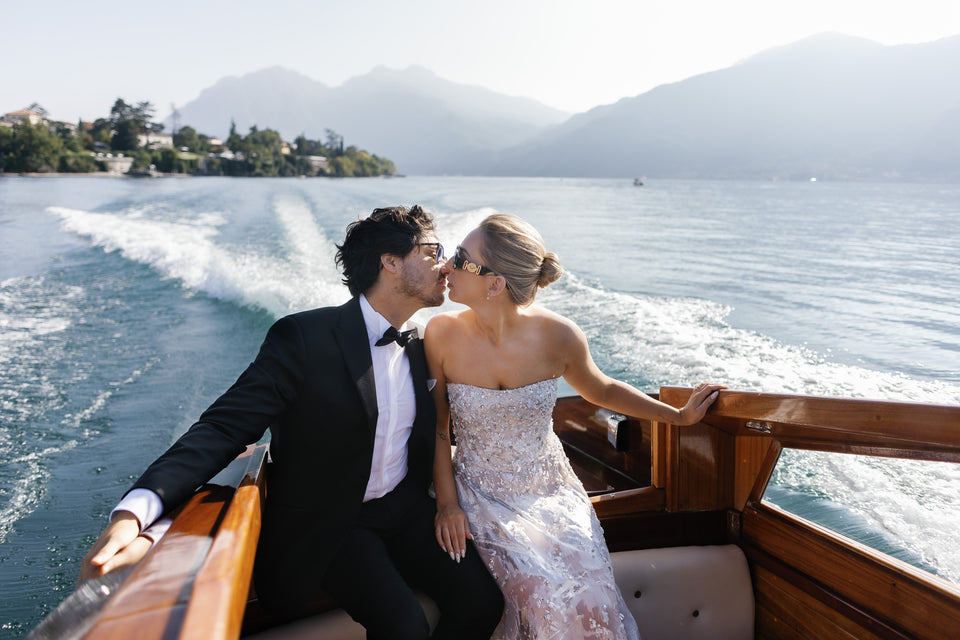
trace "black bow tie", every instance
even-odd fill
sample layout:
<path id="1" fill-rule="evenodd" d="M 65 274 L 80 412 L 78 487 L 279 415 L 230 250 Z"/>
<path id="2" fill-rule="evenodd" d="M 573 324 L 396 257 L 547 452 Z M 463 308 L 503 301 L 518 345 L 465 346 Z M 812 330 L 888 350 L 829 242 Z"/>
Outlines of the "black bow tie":
<path id="1" fill-rule="evenodd" d="M 384 346 L 396 341 L 399 346 L 404 347 L 406 346 L 410 339 L 417 337 L 415 328 L 407 331 L 400 332 L 395 328 L 391 326 L 384 333 L 382 337 L 375 344 L 375 346 Z"/>

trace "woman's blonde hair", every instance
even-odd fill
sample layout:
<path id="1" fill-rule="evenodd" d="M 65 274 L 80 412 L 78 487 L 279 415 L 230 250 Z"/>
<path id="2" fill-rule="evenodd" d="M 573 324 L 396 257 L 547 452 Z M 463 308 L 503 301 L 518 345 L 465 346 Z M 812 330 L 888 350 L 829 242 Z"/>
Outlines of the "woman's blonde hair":
<path id="1" fill-rule="evenodd" d="M 483 239 L 482 256 L 484 264 L 506 280 L 508 290 L 515 304 L 526 306 L 533 302 L 538 287 L 542 288 L 557 280 L 564 273 L 556 253 L 546 251 L 542 238 L 533 226 L 516 216 L 508 214 L 493 214 L 479 224 Z"/>

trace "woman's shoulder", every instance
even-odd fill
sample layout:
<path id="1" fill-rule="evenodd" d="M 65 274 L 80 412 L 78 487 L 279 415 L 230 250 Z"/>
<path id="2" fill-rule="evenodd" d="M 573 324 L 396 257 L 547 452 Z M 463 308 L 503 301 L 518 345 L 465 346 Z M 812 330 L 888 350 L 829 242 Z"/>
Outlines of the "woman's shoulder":
<path id="1" fill-rule="evenodd" d="M 536 305 L 526 308 L 526 314 L 530 321 L 536 324 L 538 331 L 544 332 L 548 332 L 554 337 L 574 336 L 581 333 L 579 327 L 571 320 L 562 315 L 544 308 Z"/>
<path id="2" fill-rule="evenodd" d="M 464 321 L 463 316 L 467 310 L 458 310 L 440 313 L 432 317 L 427 323 L 424 334 L 425 340 L 430 336 L 439 337 L 456 331 L 463 326 Z"/>

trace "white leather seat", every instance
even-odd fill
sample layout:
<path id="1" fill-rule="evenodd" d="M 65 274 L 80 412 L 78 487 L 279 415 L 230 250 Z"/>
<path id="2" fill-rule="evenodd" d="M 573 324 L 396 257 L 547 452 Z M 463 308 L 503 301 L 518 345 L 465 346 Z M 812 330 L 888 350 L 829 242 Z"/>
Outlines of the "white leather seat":
<path id="1" fill-rule="evenodd" d="M 615 577 L 628 607 L 636 619 L 643 640 L 750 640 L 754 637 L 754 597 L 748 564 L 741 550 L 736 545 L 679 547 L 629 551 L 612 554 Z"/>
<path id="2" fill-rule="evenodd" d="M 627 551 L 612 554 L 615 577 L 625 600 L 636 620 L 643 640 L 752 640 L 754 631 L 754 598 L 748 565 L 742 551 L 734 545 L 721 546 L 681 547 Z M 365 640 L 365 630 L 340 609 L 251 636 L 257 640 L 298 640 L 302 638 L 338 640 Z M 427 597 L 420 598 L 432 626 L 437 620 L 437 608 Z"/>

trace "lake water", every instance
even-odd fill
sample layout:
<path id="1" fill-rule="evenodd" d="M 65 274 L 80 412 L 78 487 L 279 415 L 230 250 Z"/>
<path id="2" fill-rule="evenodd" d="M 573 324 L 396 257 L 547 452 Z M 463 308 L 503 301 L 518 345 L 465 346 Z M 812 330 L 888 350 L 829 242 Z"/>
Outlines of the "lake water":
<path id="1" fill-rule="evenodd" d="M 581 324 L 600 368 L 647 391 L 711 379 L 744 390 L 960 404 L 960 185 L 702 181 L 653 181 L 642 187 L 615 180 L 464 178 L 354 179 L 105 179 L 79 178 L 0 178 L 0 603 L 0 637 L 20 638 L 72 590 L 80 560 L 126 488 L 248 364 L 273 320 L 287 313 L 346 300 L 332 257 L 348 223 L 379 206 L 419 203 L 434 212 L 447 251 L 488 213 L 514 212 L 534 223 L 569 272 L 537 300 Z M 954 466 L 887 484 L 870 482 L 857 503 L 867 518 L 954 582 L 960 577 L 960 476 Z M 918 496 L 929 486 L 942 487 L 955 504 L 919 506 L 904 520 L 881 509 L 905 481 Z M 822 463 L 820 489 L 844 492 L 857 483 L 857 469 Z M 910 546 L 920 529 L 923 545 Z"/>

